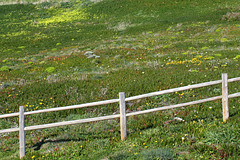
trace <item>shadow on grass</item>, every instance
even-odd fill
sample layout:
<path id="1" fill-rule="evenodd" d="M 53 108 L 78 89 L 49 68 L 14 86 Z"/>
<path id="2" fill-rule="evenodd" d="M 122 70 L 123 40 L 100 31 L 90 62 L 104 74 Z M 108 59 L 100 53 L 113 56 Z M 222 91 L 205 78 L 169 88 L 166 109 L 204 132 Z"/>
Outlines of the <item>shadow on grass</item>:
<path id="1" fill-rule="evenodd" d="M 84 136 L 88 137 L 86 138 L 80 138 L 70 139 L 72 138 L 61 139 L 53 140 L 45 138 L 40 141 L 41 142 L 38 142 L 31 147 L 32 148 L 36 151 L 41 149 L 42 145 L 46 144 L 47 143 L 58 143 L 69 142 L 73 141 L 71 142 L 77 142 L 89 140 L 89 134 L 85 134 Z M 97 136 L 93 134 L 91 134 L 91 136 L 93 139 L 97 139 L 108 138 L 107 136 Z"/>
<path id="2" fill-rule="evenodd" d="M 40 150 L 42 145 L 48 143 L 59 143 L 66 142 L 75 141 L 73 142 L 84 140 L 86 139 L 65 139 L 51 140 L 46 140 L 44 139 L 32 146 L 32 147 L 36 152 L 36 150 Z"/>

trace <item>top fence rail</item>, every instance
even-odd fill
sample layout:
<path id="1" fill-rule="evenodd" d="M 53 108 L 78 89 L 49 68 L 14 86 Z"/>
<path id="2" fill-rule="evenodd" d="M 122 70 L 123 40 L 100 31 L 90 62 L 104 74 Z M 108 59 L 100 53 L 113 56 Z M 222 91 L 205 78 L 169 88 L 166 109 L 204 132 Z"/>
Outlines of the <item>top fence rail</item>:
<path id="1" fill-rule="evenodd" d="M 218 80 L 214 81 L 207 82 L 191 85 L 166 90 L 154 92 L 149 93 L 135 96 L 126 98 L 125 101 L 130 101 L 148 97 L 161 95 L 171 93 L 187 90 L 192 89 L 204 87 L 218 84 L 222 83 L 222 80 Z M 66 110 L 75 109 L 88 107 L 101 105 L 115 103 L 119 102 L 119 99 L 112 99 L 110 100 L 100 101 L 96 102 L 92 102 L 83 104 L 68 106 L 52 108 L 40 110 L 25 112 L 24 115 L 28 115 L 42 113 L 57 111 L 61 111 Z M 17 113 L 13 113 L 1 115 L 0 114 L 0 118 L 7 118 L 12 117 L 19 116 L 19 115 L 18 111 Z M 228 78 L 228 82 L 231 82 L 240 81 L 240 77 L 235 78 L 229 79 Z"/>

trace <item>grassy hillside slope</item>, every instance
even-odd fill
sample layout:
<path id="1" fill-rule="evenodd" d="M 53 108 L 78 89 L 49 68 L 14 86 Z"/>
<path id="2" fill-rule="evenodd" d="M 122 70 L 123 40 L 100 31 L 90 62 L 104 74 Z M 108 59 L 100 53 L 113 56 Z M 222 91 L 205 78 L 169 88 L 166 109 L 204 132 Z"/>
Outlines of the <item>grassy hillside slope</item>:
<path id="1" fill-rule="evenodd" d="M 19 105 L 24 105 L 27 111 L 85 103 L 108 99 L 118 98 L 118 92 L 125 92 L 127 97 L 182 86 L 221 79 L 221 73 L 228 73 L 229 78 L 240 77 L 239 67 L 240 55 L 239 46 L 240 32 L 240 11 L 239 0 L 216 0 L 212 1 L 180 0 L 169 1 L 165 0 L 106 0 L 100 1 L 77 0 L 59 3 L 48 2 L 36 4 L 26 4 L 4 5 L 0 6 L 0 114 L 18 112 Z M 128 139 L 122 143 L 120 139 L 118 119 L 94 123 L 32 131 L 26 132 L 27 150 L 26 159 L 70 159 L 143 159 L 152 155 L 159 158 L 164 155 L 170 159 L 233 159 L 240 156 L 239 107 L 240 102 L 239 98 L 232 98 L 230 102 L 230 122 L 222 124 L 221 101 L 216 101 L 188 107 L 138 116 L 128 117 Z M 221 95 L 221 86 L 217 85 L 212 87 L 208 87 L 135 101 L 127 107 L 128 112 L 147 109 Z M 35 115 L 26 117 L 26 125 L 33 125 L 107 115 L 120 112 L 117 104 L 60 112 Z M 4 159 L 17 159 L 19 153 L 18 146 L 18 133 L 0 135 L 0 156 Z M 0 119 L 0 129 L 17 126 L 17 118 Z M 240 91 L 239 82 L 229 83 L 229 93 L 235 93 Z M 184 118 L 183 122 L 164 123 L 175 117 Z"/>

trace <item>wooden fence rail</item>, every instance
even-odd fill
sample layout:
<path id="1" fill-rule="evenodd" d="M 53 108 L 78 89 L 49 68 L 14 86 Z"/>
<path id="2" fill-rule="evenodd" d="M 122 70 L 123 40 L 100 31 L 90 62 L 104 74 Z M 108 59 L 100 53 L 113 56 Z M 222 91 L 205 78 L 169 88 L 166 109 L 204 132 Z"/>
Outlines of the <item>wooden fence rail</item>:
<path id="1" fill-rule="evenodd" d="M 19 131 L 20 151 L 20 158 L 25 157 L 25 131 L 32 130 L 48 128 L 56 127 L 61 126 L 78 124 L 92 122 L 96 121 L 107 120 L 116 118 L 120 118 L 121 140 L 127 139 L 127 122 L 126 117 L 130 116 L 144 114 L 164 110 L 193 105 L 216 100 L 222 99 L 223 117 L 223 121 L 226 122 L 229 117 L 229 107 L 228 100 L 229 98 L 240 97 L 240 92 L 228 95 L 228 83 L 231 82 L 240 81 L 240 77 L 229 79 L 228 78 L 226 73 L 222 73 L 222 80 L 220 80 L 191 85 L 182 87 L 159 91 L 141 95 L 125 98 L 125 93 L 120 91 L 119 95 L 119 99 L 115 99 L 96 102 L 81 104 L 77 105 L 69 106 L 54 108 L 39 110 L 28 112 L 24 112 L 24 106 L 20 106 L 19 113 L 15 113 L 0 115 L 0 118 L 6 118 L 10 117 L 19 116 L 19 128 L 12 128 L 8 129 L 0 130 L 0 134 L 2 133 L 6 133 Z M 160 107 L 146 110 L 129 113 L 126 114 L 126 101 L 136 100 L 141 98 L 145 98 L 153 96 L 163 95 L 164 94 L 177 92 L 187 90 L 214 85 L 222 83 L 222 95 L 194 101 L 178 104 Z M 91 118 L 60 122 L 45 124 L 25 127 L 24 118 L 25 115 L 29 115 L 33 114 L 49 112 L 55 111 L 59 111 L 73 109 L 102 105 L 106 104 L 117 103 L 118 101 L 120 108 L 120 114 Z"/>
<path id="2" fill-rule="evenodd" d="M 214 81 L 202 83 L 176 88 L 160 91 L 150 93 L 136 96 L 126 98 L 125 101 L 137 100 L 138 99 L 145 98 L 153 96 L 163 95 L 164 94 L 177 92 L 186 90 L 204 87 L 218 84 L 222 83 L 222 80 L 216 80 L 218 81 Z M 68 106 L 62 107 L 53 108 L 26 112 L 25 111 L 24 115 L 28 115 L 40 113 L 50 112 L 57 111 L 61 111 L 65 110 L 82 108 L 87 107 L 102 105 L 107 104 L 115 103 L 119 102 L 119 99 L 111 99 L 113 100 L 109 100 L 94 102 L 77 105 Z M 19 113 L 12 113 L 8 114 L 0 115 L 0 118 L 5 118 L 19 116 Z M 229 79 L 228 78 L 228 83 L 231 82 L 240 81 L 240 77 L 235 78 Z"/>

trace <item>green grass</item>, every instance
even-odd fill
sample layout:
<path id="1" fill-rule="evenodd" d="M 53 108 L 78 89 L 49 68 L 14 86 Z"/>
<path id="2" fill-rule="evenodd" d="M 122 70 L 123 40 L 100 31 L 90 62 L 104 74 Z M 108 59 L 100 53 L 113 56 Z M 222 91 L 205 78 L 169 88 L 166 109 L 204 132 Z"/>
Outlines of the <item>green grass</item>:
<path id="1" fill-rule="evenodd" d="M 111 0 L 100 1 L 76 0 L 62 3 L 47 2 L 35 4 L 28 3 L 24 4 L 4 5 L 0 6 L 0 110 L 2 114 L 17 112 L 20 105 L 24 105 L 27 111 L 71 105 L 118 98 L 118 92 L 125 92 L 126 97 L 182 86 L 221 79 L 221 73 L 228 73 L 229 78 L 240 77 L 239 70 L 240 55 L 239 50 L 240 29 L 239 20 L 239 0 L 224 1 L 220 0 L 209 1 L 205 0 L 199 1 L 180 0 L 170 1 L 144 0 L 140 1 L 128 0 L 115 1 Z M 128 138 L 125 142 L 120 141 L 119 124 L 118 119 L 93 123 L 32 131 L 26 132 L 26 146 L 27 154 L 25 159 L 105 159 L 151 159 L 149 155 L 153 155 L 152 159 L 169 157 L 165 159 L 236 159 L 240 156 L 239 127 L 239 98 L 229 99 L 230 105 L 230 120 L 227 124 L 222 124 L 221 101 L 217 101 L 176 109 L 138 116 L 128 117 Z M 221 95 L 221 85 L 208 87 L 143 99 L 127 106 L 128 111 L 136 111 L 196 100 Z M 120 112 L 118 104 L 112 104 L 103 106 L 26 116 L 26 126 L 107 115 Z M 0 156 L 4 159 L 18 159 L 18 133 L 0 135 Z M 17 118 L 0 119 L 0 129 L 4 129 L 17 126 Z M 239 92 L 239 82 L 229 83 L 229 94 Z M 183 118 L 184 122 L 165 123 L 175 117 Z"/>

